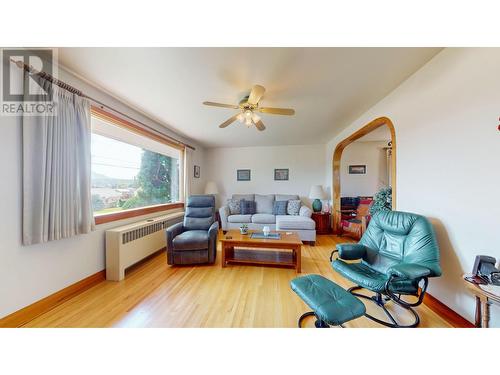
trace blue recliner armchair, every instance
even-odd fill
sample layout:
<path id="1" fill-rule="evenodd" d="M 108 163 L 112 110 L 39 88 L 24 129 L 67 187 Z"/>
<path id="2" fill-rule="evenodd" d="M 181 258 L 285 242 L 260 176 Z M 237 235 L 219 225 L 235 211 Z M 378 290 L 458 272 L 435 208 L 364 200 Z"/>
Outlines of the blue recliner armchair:
<path id="1" fill-rule="evenodd" d="M 212 195 L 193 195 L 188 198 L 185 208 L 185 214 L 183 222 L 175 224 L 166 230 L 167 253 L 167 263 L 171 265 L 209 263 L 214 263 L 216 258 L 217 233 L 219 228 L 218 223 L 215 219 L 215 197 Z"/>
<path id="2" fill-rule="evenodd" d="M 330 257 L 334 270 L 357 285 L 347 290 L 354 295 L 374 302 L 383 309 L 390 321 L 383 321 L 368 314 L 364 315 L 381 324 L 391 327 L 416 327 L 419 323 L 419 316 L 413 308 L 421 304 L 428 285 L 428 278 L 441 276 L 439 249 L 433 228 L 429 221 L 425 217 L 412 213 L 393 211 L 382 211 L 373 216 L 365 233 L 357 244 L 338 244 Z M 405 325 L 400 324 L 384 305 L 391 301 L 411 312 L 415 319 L 413 323 Z M 355 292 L 360 289 L 366 289 L 375 293 L 374 297 Z M 401 296 L 414 296 L 418 300 L 411 302 L 405 301 Z M 333 260 L 334 253 L 338 253 L 338 259 Z"/>

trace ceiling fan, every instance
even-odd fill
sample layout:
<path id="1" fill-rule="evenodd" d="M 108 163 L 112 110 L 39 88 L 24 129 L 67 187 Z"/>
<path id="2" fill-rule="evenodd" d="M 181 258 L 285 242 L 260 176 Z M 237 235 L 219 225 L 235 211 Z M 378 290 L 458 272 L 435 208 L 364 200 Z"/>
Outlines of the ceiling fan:
<path id="1" fill-rule="evenodd" d="M 225 104 L 207 101 L 203 102 L 204 105 L 235 109 L 241 110 L 239 112 L 218 126 L 223 129 L 237 120 L 249 127 L 253 125 L 260 131 L 265 130 L 265 127 L 260 117 L 255 112 L 267 113 L 267 114 L 290 115 L 294 115 L 295 113 L 294 109 L 284 108 L 259 107 L 259 102 L 263 96 L 265 91 L 264 87 L 260 85 L 254 85 L 249 95 L 244 97 L 239 103 L 238 105 Z"/>

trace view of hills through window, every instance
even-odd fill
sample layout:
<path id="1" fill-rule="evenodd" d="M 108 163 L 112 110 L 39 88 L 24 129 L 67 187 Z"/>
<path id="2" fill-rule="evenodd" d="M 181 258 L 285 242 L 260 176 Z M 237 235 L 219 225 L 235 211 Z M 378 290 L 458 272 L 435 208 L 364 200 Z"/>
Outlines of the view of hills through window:
<path id="1" fill-rule="evenodd" d="M 179 160 L 174 158 L 94 133 L 92 133 L 92 148 L 91 152 L 92 158 L 92 203 L 95 214 L 100 214 L 179 201 Z"/>

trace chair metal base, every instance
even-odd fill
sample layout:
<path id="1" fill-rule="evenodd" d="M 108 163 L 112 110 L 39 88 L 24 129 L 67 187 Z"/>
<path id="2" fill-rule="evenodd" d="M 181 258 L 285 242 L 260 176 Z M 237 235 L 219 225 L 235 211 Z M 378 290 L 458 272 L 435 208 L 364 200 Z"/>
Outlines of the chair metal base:
<path id="1" fill-rule="evenodd" d="M 365 313 L 366 317 L 378 323 L 387 327 L 394 328 L 413 328 L 418 326 L 420 322 L 419 316 L 415 310 L 407 304 L 400 303 L 396 300 L 392 299 L 388 297 L 384 297 L 381 293 L 378 293 L 373 296 L 367 296 L 353 291 L 365 288 L 360 286 L 356 286 L 348 289 L 347 291 L 359 298 L 363 298 L 372 302 L 373 302 L 383 309 L 383 310 L 388 317 L 391 322 L 384 321 Z M 414 322 L 408 325 L 400 325 L 397 321 L 393 316 L 387 309 L 385 305 L 388 301 L 392 301 L 398 305 L 409 311 L 413 314 L 414 318 Z"/>
<path id="2" fill-rule="evenodd" d="M 302 321 L 307 317 L 311 316 L 315 316 L 316 317 L 315 326 L 317 328 L 329 328 L 329 325 L 325 322 L 317 317 L 314 311 L 309 311 L 311 312 L 307 312 L 301 315 L 298 321 L 298 328 L 302 328 Z"/>
<path id="3" fill-rule="evenodd" d="M 331 326 L 327 323 L 319 318 L 315 313 L 314 311 L 310 311 L 305 313 L 301 315 L 298 321 L 298 328 L 302 328 L 302 321 L 307 317 L 311 316 L 315 316 L 316 317 L 315 326 L 317 328 L 330 328 Z M 339 327 L 344 328 L 346 328 L 341 324 L 340 323 Z"/>

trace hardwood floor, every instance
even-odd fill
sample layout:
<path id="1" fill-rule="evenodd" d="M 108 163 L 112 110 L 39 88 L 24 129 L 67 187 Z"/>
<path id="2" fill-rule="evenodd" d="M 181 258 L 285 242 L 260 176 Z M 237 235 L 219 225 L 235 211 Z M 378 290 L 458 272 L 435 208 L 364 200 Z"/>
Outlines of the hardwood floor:
<path id="1" fill-rule="evenodd" d="M 296 327 L 298 317 L 309 309 L 290 288 L 290 281 L 297 276 L 294 269 L 232 265 L 221 269 L 220 244 L 216 265 L 168 267 L 164 251 L 127 272 L 125 280 L 121 282 L 103 281 L 24 325 L 26 327 Z M 346 288 L 352 285 L 333 271 L 329 263 L 329 256 L 336 243 L 348 240 L 330 235 L 319 235 L 315 247 L 304 245 L 302 249 L 302 274 L 315 273 L 321 274 Z M 421 317 L 421 327 L 451 327 L 448 323 L 423 304 L 417 310 Z M 347 327 L 381 327 L 375 323 L 363 317 L 346 324 Z M 372 314 L 384 318 L 380 311 L 369 304 L 366 309 Z M 403 310 L 397 315 L 410 319 L 410 315 Z M 305 325 L 312 326 L 314 319 L 309 319 Z"/>

